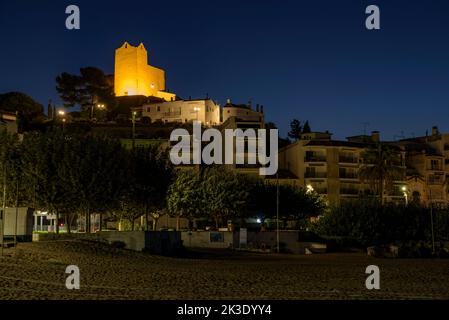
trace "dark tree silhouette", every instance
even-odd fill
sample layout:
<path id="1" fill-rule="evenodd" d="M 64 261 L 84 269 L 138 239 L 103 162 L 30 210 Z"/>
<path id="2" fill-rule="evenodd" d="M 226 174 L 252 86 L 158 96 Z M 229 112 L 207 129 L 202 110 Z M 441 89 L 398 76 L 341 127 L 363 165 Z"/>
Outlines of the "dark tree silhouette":
<path id="1" fill-rule="evenodd" d="M 300 139 L 301 134 L 302 130 L 301 123 L 298 119 L 293 119 L 290 124 L 290 126 L 291 130 L 288 133 L 288 137 L 289 137 L 295 140 L 295 141 Z"/>
<path id="2" fill-rule="evenodd" d="M 307 120 L 304 125 L 303 128 L 302 132 L 305 133 L 311 133 L 311 129 L 309 123 L 309 121 Z"/>

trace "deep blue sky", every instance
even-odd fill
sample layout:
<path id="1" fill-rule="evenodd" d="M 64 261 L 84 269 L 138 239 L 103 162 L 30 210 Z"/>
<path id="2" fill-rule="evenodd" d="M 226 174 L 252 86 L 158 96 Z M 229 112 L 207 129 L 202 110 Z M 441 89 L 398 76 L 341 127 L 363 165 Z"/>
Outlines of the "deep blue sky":
<path id="1" fill-rule="evenodd" d="M 143 41 L 149 52 L 149 62 L 166 70 L 168 88 L 182 97 L 205 97 L 206 93 L 223 104 L 229 97 L 235 102 L 246 103 L 249 99 L 265 106 L 267 119 L 276 123 L 285 136 L 290 119 L 309 120 L 313 130 L 331 130 L 337 139 L 363 132 L 363 122 L 369 122 L 367 131 L 380 130 L 384 139 L 394 139 L 403 132 L 404 136 L 421 135 L 433 125 L 438 125 L 441 131 L 449 132 L 449 0 L 378 0 L 240 1 L 138 1 L 134 0 L 120 1 L 0 1 L 0 92 L 23 91 L 45 105 L 50 98 L 59 103 L 55 89 L 55 76 L 63 71 L 76 72 L 82 66 L 97 66 L 109 73 L 113 72 L 114 50 L 126 40 L 135 45 Z M 81 31 L 65 30 L 65 7 L 75 3 L 81 8 Z M 370 4 L 379 5 L 381 12 L 381 31 L 365 30 L 365 8 Z"/>

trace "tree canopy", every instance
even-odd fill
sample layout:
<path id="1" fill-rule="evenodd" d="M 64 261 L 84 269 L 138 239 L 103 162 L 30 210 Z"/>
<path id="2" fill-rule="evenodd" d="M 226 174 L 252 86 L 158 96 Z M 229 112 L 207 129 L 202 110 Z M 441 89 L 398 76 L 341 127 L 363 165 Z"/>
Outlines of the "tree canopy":
<path id="1" fill-rule="evenodd" d="M 97 103 L 105 104 L 108 109 L 114 108 L 115 104 L 113 89 L 112 85 L 102 70 L 94 67 L 86 67 L 80 69 L 80 74 L 78 75 L 72 74 L 65 72 L 56 77 L 56 89 L 64 103 L 64 107 L 71 108 L 79 104 L 84 113 L 89 112 Z"/>
<path id="2" fill-rule="evenodd" d="M 13 113 L 17 113 L 18 117 L 18 123 L 19 131 L 22 132 L 28 130 L 33 123 L 33 122 L 42 120 L 44 116 L 43 110 L 44 110 L 43 106 L 39 103 L 29 96 L 23 93 L 19 92 L 7 92 L 9 93 L 0 94 L 0 110 L 9 112 Z"/>

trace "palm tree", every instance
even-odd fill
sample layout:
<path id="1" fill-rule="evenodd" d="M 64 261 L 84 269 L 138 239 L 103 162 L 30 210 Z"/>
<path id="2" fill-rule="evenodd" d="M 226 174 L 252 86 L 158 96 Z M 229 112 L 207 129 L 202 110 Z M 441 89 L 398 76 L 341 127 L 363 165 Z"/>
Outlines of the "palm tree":
<path id="1" fill-rule="evenodd" d="M 398 180 L 403 178 L 405 172 L 401 165 L 401 161 L 399 152 L 395 150 L 390 146 L 380 143 L 371 146 L 363 152 L 362 156 L 364 163 L 359 170 L 359 177 L 363 183 L 366 181 L 373 187 L 380 198 L 383 205 L 385 201 L 384 191 L 392 187 L 394 181 Z"/>

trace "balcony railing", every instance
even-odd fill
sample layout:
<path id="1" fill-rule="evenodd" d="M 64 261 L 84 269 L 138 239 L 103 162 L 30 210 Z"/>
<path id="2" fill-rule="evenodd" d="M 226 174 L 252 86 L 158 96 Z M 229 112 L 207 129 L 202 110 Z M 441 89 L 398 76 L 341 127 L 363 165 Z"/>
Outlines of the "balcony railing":
<path id="1" fill-rule="evenodd" d="M 327 194 L 327 188 L 315 188 L 314 191 L 319 194 Z"/>
<path id="2" fill-rule="evenodd" d="M 346 156 L 339 156 L 339 162 L 342 163 L 358 163 L 358 159 L 356 157 Z"/>
<path id="3" fill-rule="evenodd" d="M 316 155 L 312 156 L 306 156 L 304 160 L 306 162 L 326 162 L 326 157 L 324 156 L 319 155 Z"/>
<path id="4" fill-rule="evenodd" d="M 164 112 L 163 115 L 165 117 L 177 117 L 181 116 L 181 111 L 176 111 L 174 112 Z"/>
<path id="5" fill-rule="evenodd" d="M 357 195 L 359 194 L 359 190 L 358 189 L 350 188 L 341 188 L 340 190 L 340 194 L 345 195 Z"/>
<path id="6" fill-rule="evenodd" d="M 431 165 L 427 167 L 427 170 L 438 171 L 443 171 L 442 165 Z"/>
<path id="7" fill-rule="evenodd" d="M 305 178 L 327 178 L 327 172 L 306 172 L 305 174 Z"/>
<path id="8" fill-rule="evenodd" d="M 441 179 L 428 179 L 428 184 L 431 185 L 439 185 L 443 184 L 443 180 Z"/>
<path id="9" fill-rule="evenodd" d="M 344 179 L 358 179 L 358 178 L 357 174 L 353 173 L 340 173 L 339 176 L 339 178 Z"/>

